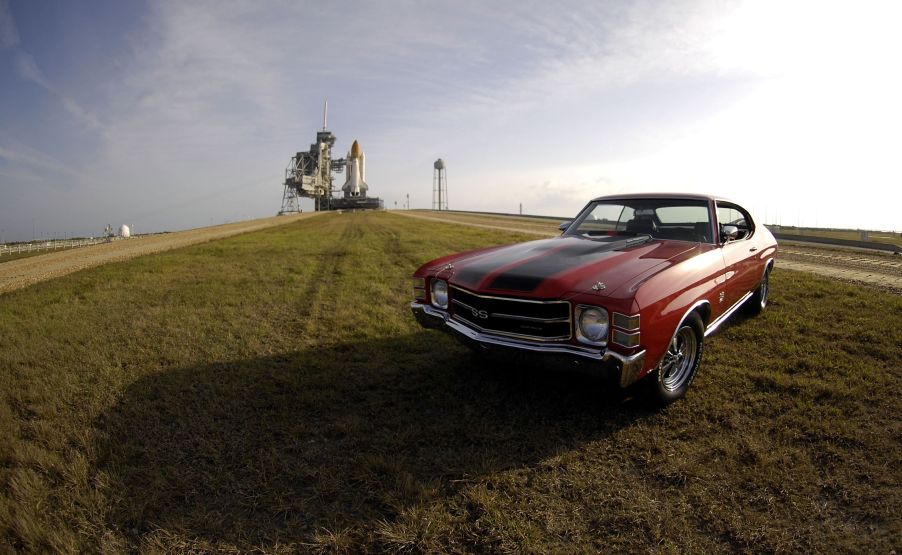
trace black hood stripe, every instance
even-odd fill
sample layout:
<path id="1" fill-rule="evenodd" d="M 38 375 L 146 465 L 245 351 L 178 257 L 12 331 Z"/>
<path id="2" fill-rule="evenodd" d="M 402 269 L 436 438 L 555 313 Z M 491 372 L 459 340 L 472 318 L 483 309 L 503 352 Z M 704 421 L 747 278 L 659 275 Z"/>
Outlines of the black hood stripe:
<path id="1" fill-rule="evenodd" d="M 579 240 L 579 243 L 555 251 L 545 256 L 532 260 L 501 273 L 492 280 L 489 288 L 526 292 L 535 290 L 539 285 L 552 276 L 572 268 L 585 265 L 606 258 L 611 251 L 625 246 L 625 241 L 617 241 L 613 243 L 599 243 L 589 240 Z"/>
<path id="2" fill-rule="evenodd" d="M 455 272 L 454 281 L 466 286 L 475 287 L 488 275 L 502 267 L 543 254 L 549 250 L 560 246 L 556 240 L 547 240 L 538 244 L 532 243 L 527 243 L 509 246 L 498 251 L 494 251 L 481 256 L 465 265 L 459 270 Z"/>
<path id="3" fill-rule="evenodd" d="M 464 266 L 455 276 L 455 281 L 476 288 L 483 279 L 502 268 L 513 265 L 494 276 L 488 287 L 492 289 L 528 292 L 533 291 L 547 279 L 566 270 L 595 262 L 607 257 L 610 252 L 647 242 L 636 237 L 624 238 L 611 241 L 603 241 L 574 238 L 569 238 L 550 240 L 541 245 L 533 245 L 520 249 L 513 247 L 496 254 L 492 253 L 471 265 Z M 515 264 L 520 260 L 523 264 Z"/>

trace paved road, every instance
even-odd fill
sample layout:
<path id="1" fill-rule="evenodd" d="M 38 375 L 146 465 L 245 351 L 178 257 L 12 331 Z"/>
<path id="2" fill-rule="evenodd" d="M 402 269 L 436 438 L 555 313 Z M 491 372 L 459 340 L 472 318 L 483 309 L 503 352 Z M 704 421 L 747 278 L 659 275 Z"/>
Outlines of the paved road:
<path id="1" fill-rule="evenodd" d="M 817 247 L 793 244 L 781 244 L 776 267 L 783 269 L 813 273 L 845 281 L 870 285 L 902 295 L 902 257 L 882 252 L 864 252 L 860 249 L 848 250 L 837 247 Z M 539 237 L 549 237 L 558 235 L 557 223 L 550 221 L 533 220 L 508 216 L 489 216 L 427 212 L 418 212 L 396 211 L 392 213 L 421 219 L 529 234 Z"/>
<path id="2" fill-rule="evenodd" d="M 170 233 L 117 240 L 113 242 L 72 249 L 0 263 L 0 294 L 87 268 L 149 254 L 182 247 L 285 224 L 315 215 L 317 213 L 305 213 L 297 215 L 288 215 L 234 223 Z"/>

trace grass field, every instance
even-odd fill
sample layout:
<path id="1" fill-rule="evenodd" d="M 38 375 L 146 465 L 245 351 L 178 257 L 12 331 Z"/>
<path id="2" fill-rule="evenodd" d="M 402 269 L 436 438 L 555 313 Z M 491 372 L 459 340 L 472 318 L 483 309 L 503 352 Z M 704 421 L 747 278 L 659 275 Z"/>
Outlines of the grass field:
<path id="1" fill-rule="evenodd" d="M 516 552 L 652 551 L 855 552 L 887 553 L 902 546 L 902 448 L 902 297 L 776 269 L 768 311 L 756 319 L 737 320 L 709 339 L 698 378 L 687 398 L 658 413 L 610 394 L 593 378 L 522 368 L 480 366 L 452 338 L 419 329 L 408 311 L 411 272 L 424 260 L 453 251 L 529 237 L 377 213 L 332 215 L 92 269 L 0 296 L 0 551 L 117 552 L 475 551 Z"/>

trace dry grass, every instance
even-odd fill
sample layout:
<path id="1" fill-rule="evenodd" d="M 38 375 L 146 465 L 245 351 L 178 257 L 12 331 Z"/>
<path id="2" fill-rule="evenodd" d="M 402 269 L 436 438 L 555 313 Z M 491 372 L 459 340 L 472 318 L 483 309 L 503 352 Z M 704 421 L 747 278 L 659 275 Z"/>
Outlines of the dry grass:
<path id="1" fill-rule="evenodd" d="M 0 263 L 9 262 L 15 260 L 34 257 L 51 253 L 65 251 L 75 247 L 68 247 L 66 248 L 62 248 L 50 250 L 43 250 L 27 252 L 8 253 L 0 255 Z"/>
<path id="2" fill-rule="evenodd" d="M 758 319 L 737 321 L 709 340 L 701 373 L 687 398 L 659 413 L 606 393 L 601 383 L 579 375 L 550 374 L 541 368 L 484 368 L 448 337 L 418 329 L 408 311 L 410 272 L 422 261 L 450 251 L 521 239 L 515 235 L 402 218 L 385 213 L 330 215 L 229 239 L 88 270 L 0 296 L 0 551 L 268 552 L 323 551 L 539 552 L 624 551 L 888 552 L 900 547 L 900 420 L 902 300 L 895 296 L 782 270 L 773 274 L 771 307 Z"/>

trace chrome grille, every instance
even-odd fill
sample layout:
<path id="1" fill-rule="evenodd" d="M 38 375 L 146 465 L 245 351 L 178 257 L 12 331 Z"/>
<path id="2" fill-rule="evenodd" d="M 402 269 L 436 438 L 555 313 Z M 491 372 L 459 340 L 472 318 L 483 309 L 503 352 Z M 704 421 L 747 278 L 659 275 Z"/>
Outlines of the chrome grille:
<path id="1" fill-rule="evenodd" d="M 559 341 L 568 340 L 571 336 L 571 310 L 569 301 L 541 301 L 479 295 L 451 285 L 450 297 L 451 303 L 450 311 L 453 317 L 483 331 L 542 341 Z"/>

